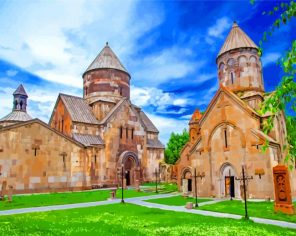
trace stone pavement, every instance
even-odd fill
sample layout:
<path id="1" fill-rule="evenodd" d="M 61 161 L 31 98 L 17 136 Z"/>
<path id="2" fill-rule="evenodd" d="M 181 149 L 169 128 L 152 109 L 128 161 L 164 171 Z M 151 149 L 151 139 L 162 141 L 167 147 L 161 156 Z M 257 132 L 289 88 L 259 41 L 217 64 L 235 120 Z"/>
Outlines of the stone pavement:
<path id="1" fill-rule="evenodd" d="M 236 219 L 240 219 L 243 217 L 240 215 L 232 214 L 207 211 L 195 209 L 187 209 L 183 206 L 171 206 L 159 204 L 155 203 L 145 202 L 145 200 L 164 198 L 175 196 L 178 194 L 160 194 L 158 195 L 145 196 L 141 197 L 129 198 L 124 199 L 124 202 L 146 207 L 172 211 L 188 213 L 192 214 L 196 214 L 215 217 Z M 112 204 L 120 203 L 122 199 L 115 199 L 117 200 L 112 200 L 93 202 L 81 203 L 61 205 L 45 206 L 19 209 L 14 209 L 10 210 L 0 211 L 0 216 L 9 215 L 28 213 L 38 212 L 42 212 L 56 210 L 61 210 L 77 208 L 81 208 Z M 257 223 L 264 224 L 273 225 L 287 228 L 296 229 L 296 223 L 266 219 L 254 217 L 250 217 L 250 219 Z M 227 199 L 213 199 L 213 201 L 199 203 L 199 207 L 200 206 L 217 203 L 221 201 L 225 201 Z"/>

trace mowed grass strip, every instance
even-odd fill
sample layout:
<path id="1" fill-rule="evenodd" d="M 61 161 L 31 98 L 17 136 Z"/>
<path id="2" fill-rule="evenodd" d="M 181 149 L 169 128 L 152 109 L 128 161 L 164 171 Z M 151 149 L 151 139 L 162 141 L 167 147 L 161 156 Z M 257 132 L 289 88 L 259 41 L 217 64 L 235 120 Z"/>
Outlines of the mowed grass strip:
<path id="1" fill-rule="evenodd" d="M 195 203 L 195 198 L 189 197 L 185 198 L 182 196 L 173 196 L 175 197 L 162 198 L 156 199 L 146 200 L 146 202 L 156 203 L 165 205 L 176 206 L 185 206 L 187 202 L 191 202 Z M 197 198 L 197 202 L 199 203 L 211 201 L 213 199 Z"/>
<path id="2" fill-rule="evenodd" d="M 270 236 L 285 235 L 295 235 L 296 231 L 279 227 L 261 224 L 258 224 L 248 221 L 209 217 L 199 215 L 160 210 L 142 207 L 130 204 L 116 204 L 112 205 L 48 212 L 34 213 L 0 217 L 0 235 L 36 235 L 101 235 L 145 235 L 149 236 L 160 235 L 198 235 L 202 236 L 217 235 L 221 236 L 230 235 L 243 236 L 258 235 L 262 236 L 266 235 Z"/>
<path id="3" fill-rule="evenodd" d="M 5 210 L 23 208 L 44 206 L 68 204 L 89 202 L 102 201 L 107 200 L 110 196 L 110 190 L 98 190 L 94 191 L 74 192 L 55 193 L 43 194 L 21 195 L 17 196 L 13 196 L 13 200 L 10 204 L 7 200 L 3 201 L 0 201 L 0 211 Z M 143 196 L 152 195 L 155 193 L 138 192 L 134 190 L 124 190 L 124 198 L 138 197 Z M 121 190 L 117 190 L 117 198 L 121 198 Z"/>
<path id="4" fill-rule="evenodd" d="M 281 213 L 275 213 L 274 210 L 274 203 L 272 202 L 255 202 L 249 201 L 247 202 L 248 210 L 248 215 L 251 217 L 256 217 L 270 219 L 285 221 L 296 223 L 296 215 L 288 215 Z M 203 210 L 219 212 L 236 214 L 239 215 L 244 215 L 245 213 L 244 202 L 238 200 L 235 200 L 231 201 L 225 201 L 217 203 L 210 205 L 201 206 L 199 209 Z M 295 207 L 296 209 L 296 203 L 294 203 Z"/>

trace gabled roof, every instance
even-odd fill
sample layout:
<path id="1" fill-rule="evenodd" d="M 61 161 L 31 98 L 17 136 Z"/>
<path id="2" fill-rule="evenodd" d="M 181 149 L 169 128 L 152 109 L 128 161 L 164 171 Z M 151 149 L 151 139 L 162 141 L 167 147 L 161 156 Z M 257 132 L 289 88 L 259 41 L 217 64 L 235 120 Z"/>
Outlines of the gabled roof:
<path id="1" fill-rule="evenodd" d="M 224 53 L 234 49 L 241 48 L 251 48 L 258 49 L 258 47 L 249 37 L 237 24 L 238 23 L 234 22 L 230 32 L 227 37 L 222 47 L 219 52 L 217 57 L 218 57 Z"/>
<path id="2" fill-rule="evenodd" d="M 122 98 L 109 112 L 104 118 L 104 119 L 99 122 L 99 124 L 104 124 L 109 121 L 110 118 L 118 111 L 121 106 L 126 100 L 126 98 Z"/>
<path id="3" fill-rule="evenodd" d="M 266 134 L 260 130 L 256 129 L 251 129 L 251 130 L 258 138 L 262 138 L 260 139 L 266 140 L 270 143 L 276 144 L 278 145 L 280 144 L 271 137 Z"/>
<path id="4" fill-rule="evenodd" d="M 147 147 L 150 148 L 154 148 L 163 149 L 166 147 L 157 139 L 147 139 Z"/>
<path id="5" fill-rule="evenodd" d="M 27 125 L 36 123 L 50 130 L 60 136 L 81 147 L 85 147 L 84 146 L 82 143 L 78 142 L 75 140 L 65 135 L 57 130 L 52 128 L 47 124 L 40 120 L 36 118 L 37 119 L 32 119 L 28 121 L 19 123 L 12 125 L 7 126 L 0 129 L 0 132 L 20 127 Z"/>
<path id="6" fill-rule="evenodd" d="M 28 96 L 22 84 L 20 84 L 18 88 L 17 88 L 13 94 L 14 95 L 23 95 L 27 97 L 28 97 Z"/>
<path id="7" fill-rule="evenodd" d="M 85 73 L 92 70 L 101 69 L 116 69 L 124 72 L 128 74 L 130 74 L 128 72 L 119 59 L 109 46 L 107 42 L 106 45 L 99 54 L 89 66 L 86 70 L 83 75 L 83 77 Z"/>
<path id="8" fill-rule="evenodd" d="M 60 98 L 63 102 L 73 122 L 87 123 L 90 124 L 97 124 L 99 123 L 96 118 L 93 114 L 91 108 L 85 101 L 83 98 L 70 95 L 63 94 L 59 94 L 54 110 L 56 109 L 59 100 Z M 50 123 L 53 117 L 54 113 L 53 111 L 50 121 Z"/>
<path id="9" fill-rule="evenodd" d="M 73 134 L 73 139 L 81 143 L 85 146 L 91 146 L 104 145 L 104 143 L 100 136 L 98 135 L 81 134 Z"/>
<path id="10" fill-rule="evenodd" d="M 15 110 L 13 111 L 1 119 L 0 118 L 0 122 L 11 121 L 22 122 L 30 120 L 32 120 L 32 117 L 25 112 L 23 111 L 17 110 Z"/>
<path id="11" fill-rule="evenodd" d="M 141 119 L 144 124 L 145 127 L 148 132 L 150 132 L 159 133 L 158 129 L 155 126 L 145 113 L 141 110 L 139 114 L 140 114 Z"/>
<path id="12" fill-rule="evenodd" d="M 261 117 L 256 111 L 249 106 L 236 95 L 221 84 L 220 83 L 220 87 L 211 101 L 207 108 L 200 121 L 200 125 L 203 123 L 211 109 L 213 107 L 217 100 L 220 94 L 223 92 L 235 102 L 243 109 L 248 113 L 253 116 L 259 118 Z"/>

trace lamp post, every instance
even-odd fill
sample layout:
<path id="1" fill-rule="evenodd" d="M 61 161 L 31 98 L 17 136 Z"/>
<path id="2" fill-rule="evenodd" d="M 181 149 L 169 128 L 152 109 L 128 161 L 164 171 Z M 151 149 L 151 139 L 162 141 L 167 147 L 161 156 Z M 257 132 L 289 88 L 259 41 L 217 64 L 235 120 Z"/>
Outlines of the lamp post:
<path id="1" fill-rule="evenodd" d="M 121 203 L 125 203 L 124 200 L 124 195 L 123 194 L 124 188 L 123 184 L 124 186 L 124 175 L 123 177 L 124 174 L 123 169 L 124 165 L 122 163 L 121 168 L 121 172 L 122 186 L 122 190 Z"/>
<path id="2" fill-rule="evenodd" d="M 243 189 L 244 193 L 245 211 L 245 219 L 249 219 L 247 205 L 246 189 L 246 181 L 248 181 L 254 178 L 252 177 L 254 176 L 245 176 L 245 169 L 243 165 L 242 166 L 242 176 L 238 178 L 237 177 L 234 179 L 238 180 L 243 181 Z"/>
<path id="3" fill-rule="evenodd" d="M 197 175 L 196 169 L 195 167 L 194 173 L 194 177 L 193 175 L 195 182 L 195 207 L 198 207 L 197 198 L 197 177 L 199 177 L 202 181 L 202 177 L 203 178 L 205 177 L 205 173 L 204 172 L 200 173 L 199 171 Z"/>

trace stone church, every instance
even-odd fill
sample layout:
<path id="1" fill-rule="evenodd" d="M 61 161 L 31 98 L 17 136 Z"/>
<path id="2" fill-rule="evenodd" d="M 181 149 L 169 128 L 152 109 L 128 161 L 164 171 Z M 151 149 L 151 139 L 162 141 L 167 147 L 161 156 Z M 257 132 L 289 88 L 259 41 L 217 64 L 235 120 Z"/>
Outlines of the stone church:
<path id="1" fill-rule="evenodd" d="M 154 172 L 164 157 L 164 146 L 158 139 L 159 131 L 140 107 L 135 106 L 130 100 L 130 84 L 131 76 L 107 43 L 103 49 L 83 74 L 83 97 L 79 97 L 65 94 L 59 94 L 48 125 L 38 119 L 32 119 L 27 112 L 27 102 L 28 96 L 23 86 L 19 86 L 13 94 L 13 107 L 12 112 L 0 120 L 0 185 L 5 184 L 13 187 L 15 193 L 90 189 L 100 187 L 115 186 L 121 183 L 122 166 L 123 168 L 124 184 L 136 186 L 142 182 L 154 180 Z"/>
<path id="2" fill-rule="evenodd" d="M 247 193 L 249 198 L 274 198 L 274 189 L 272 168 L 278 164 L 284 162 L 285 154 L 284 147 L 286 140 L 285 114 L 281 111 L 277 114 L 268 114 L 260 115 L 258 111 L 260 105 L 270 94 L 265 92 L 262 71 L 262 65 L 258 53 L 258 48 L 255 44 L 236 23 L 234 23 L 216 59 L 220 87 L 203 114 L 197 109 L 192 116 L 189 125 L 190 140 L 181 151 L 181 158 L 176 162 L 177 172 L 177 178 L 179 189 L 185 193 L 195 193 L 195 184 L 197 185 L 197 196 L 234 197 L 239 198 L 243 196 L 241 176 L 243 167 L 248 177 L 252 178 L 247 183 Z M 274 119 L 274 129 L 267 135 L 262 131 L 262 125 L 270 116 Z M 293 196 L 296 196 L 296 169 L 290 171 L 291 184 Z M 268 146 L 266 153 L 260 150 L 267 140 Z"/>

